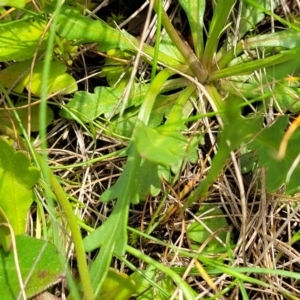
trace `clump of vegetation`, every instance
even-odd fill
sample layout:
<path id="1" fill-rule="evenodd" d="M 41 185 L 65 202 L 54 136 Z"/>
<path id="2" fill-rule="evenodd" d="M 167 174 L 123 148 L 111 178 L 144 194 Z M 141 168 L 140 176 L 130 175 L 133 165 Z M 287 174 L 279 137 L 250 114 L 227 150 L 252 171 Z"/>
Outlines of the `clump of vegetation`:
<path id="1" fill-rule="evenodd" d="M 162 1 L 156 0 L 130 10 L 131 6 L 121 1 L 112 4 L 92 1 L 16 1 L 1 2 L 0 33 L 0 86 L 1 92 L 0 125 L 0 243 L 1 265 L 4 276 L 0 283 L 5 299 L 27 299 L 46 291 L 70 299 L 223 299 L 227 298 L 256 299 L 271 294 L 288 299 L 299 299 L 297 245 L 299 235 L 297 194 L 299 190 L 298 111 L 298 85 L 300 34 L 297 18 L 298 7 L 289 5 L 288 1 L 180 0 L 163 7 Z"/>

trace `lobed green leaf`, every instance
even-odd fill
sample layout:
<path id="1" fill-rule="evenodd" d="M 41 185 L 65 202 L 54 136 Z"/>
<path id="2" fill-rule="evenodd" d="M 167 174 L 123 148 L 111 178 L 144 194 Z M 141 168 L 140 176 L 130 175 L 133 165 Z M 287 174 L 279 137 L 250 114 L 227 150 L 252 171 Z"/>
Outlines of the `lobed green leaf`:
<path id="1" fill-rule="evenodd" d="M 15 234 L 23 234 L 25 231 L 28 211 L 33 200 L 33 193 L 32 189 L 39 178 L 40 174 L 37 168 L 30 166 L 30 162 L 28 156 L 24 153 L 20 151 L 16 151 L 4 140 L 0 138 L 0 176 L 1 180 L 0 187 L 0 206 L 3 210 L 13 229 Z"/>
<path id="2" fill-rule="evenodd" d="M 46 22 L 40 19 L 29 18 L 31 19 L 14 21 L 8 23 L 4 23 L 0 24 L 0 61 L 21 60 L 25 60 L 32 57 L 38 49 L 40 51 L 46 48 L 46 45 L 48 37 L 47 33 L 43 36 L 44 31 L 46 26 Z M 42 39 L 41 44 L 37 47 L 41 39 Z"/>

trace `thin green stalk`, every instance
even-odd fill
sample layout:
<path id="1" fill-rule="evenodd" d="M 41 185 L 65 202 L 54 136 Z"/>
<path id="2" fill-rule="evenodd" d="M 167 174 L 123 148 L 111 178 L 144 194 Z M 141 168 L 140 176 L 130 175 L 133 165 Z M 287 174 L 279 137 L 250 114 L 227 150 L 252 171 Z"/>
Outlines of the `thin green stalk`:
<path id="1" fill-rule="evenodd" d="M 158 4 L 157 15 L 157 21 L 156 32 L 155 45 L 153 61 L 151 73 L 151 82 L 155 77 L 157 68 L 157 64 L 159 55 L 159 47 L 161 35 L 161 26 L 162 20 L 161 22 L 162 12 L 162 4 L 160 0 Z"/>
<path id="2" fill-rule="evenodd" d="M 94 294 L 90 279 L 89 272 L 86 260 L 86 257 L 83 245 L 82 239 L 72 207 L 69 202 L 64 191 L 59 183 L 57 179 L 47 166 L 43 171 L 49 173 L 50 180 L 50 184 L 64 213 L 65 213 L 72 236 L 73 241 L 76 255 L 78 269 L 80 277 L 80 280 L 85 298 L 87 300 L 94 300 Z M 40 164 L 43 158 L 36 153 L 36 154 Z"/>
<path id="3" fill-rule="evenodd" d="M 89 273 L 86 261 L 85 251 L 84 250 L 81 236 L 73 210 L 71 205 L 68 200 L 64 191 L 60 185 L 57 179 L 51 171 L 47 164 L 46 167 L 43 162 L 43 157 L 34 149 L 34 154 L 36 158 L 39 165 L 41 166 L 43 174 L 48 174 L 50 185 L 57 199 L 57 200 L 66 216 L 71 233 L 74 244 L 77 261 L 77 264 L 80 276 L 82 288 L 85 296 L 85 299 L 90 300 L 94 300 L 94 295 L 90 280 Z M 0 131 L 14 140 L 18 143 L 23 150 L 28 151 L 28 147 L 20 137 L 16 135 L 14 131 L 9 128 L 5 126 L 0 124 Z"/>
<path id="4" fill-rule="evenodd" d="M 65 193 L 57 179 L 51 171 L 47 163 L 47 155 L 45 151 L 41 156 L 35 150 L 35 155 L 42 170 L 46 183 L 49 182 L 52 189 L 56 196 L 58 201 L 66 215 L 72 235 L 77 259 L 78 268 L 80 276 L 83 292 L 87 300 L 91 300 L 94 299 L 94 294 L 90 280 L 87 264 L 80 231 L 79 231 L 74 213 Z M 56 33 L 56 26 L 58 22 L 58 18 L 63 2 L 57 0 L 55 10 L 50 28 L 45 58 L 44 66 L 42 74 L 42 88 L 40 110 L 39 120 L 40 124 L 41 148 L 45 149 L 47 148 L 46 131 L 46 112 L 48 88 L 48 82 L 52 57 L 52 55 Z M 51 206 L 51 197 L 49 191 L 45 190 L 47 199 Z"/>
<path id="5" fill-rule="evenodd" d="M 186 59 L 190 68 L 200 83 L 205 83 L 208 77 L 208 72 L 201 66 L 200 62 L 191 48 L 182 40 L 174 27 L 171 22 L 168 16 L 164 10 L 162 10 L 162 23 L 164 27 L 172 41 L 176 46 L 181 53 Z M 159 7 L 159 2 L 162 0 L 155 0 L 154 4 L 154 8 L 157 13 L 158 13 Z"/>

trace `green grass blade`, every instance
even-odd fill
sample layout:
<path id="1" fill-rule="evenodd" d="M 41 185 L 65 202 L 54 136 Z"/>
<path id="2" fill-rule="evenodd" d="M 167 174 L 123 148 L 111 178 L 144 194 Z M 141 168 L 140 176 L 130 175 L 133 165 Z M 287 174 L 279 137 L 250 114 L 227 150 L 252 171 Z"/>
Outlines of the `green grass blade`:
<path id="1" fill-rule="evenodd" d="M 213 58 L 216 52 L 218 46 L 218 42 L 224 28 L 226 21 L 228 18 L 231 10 L 236 0 L 218 0 L 217 3 L 209 29 L 208 37 L 203 56 L 202 61 L 203 66 L 206 70 L 210 70 L 213 63 Z"/>
<path id="2" fill-rule="evenodd" d="M 209 81 L 215 81 L 224 78 L 232 76 L 242 75 L 251 72 L 264 68 L 273 66 L 296 58 L 298 54 L 298 49 L 293 49 L 282 53 L 265 58 L 243 63 L 237 65 L 231 66 L 222 70 L 218 70 L 211 73 L 209 77 Z"/>
<path id="3" fill-rule="evenodd" d="M 196 55 L 200 61 L 202 60 L 202 56 L 204 51 L 204 40 L 203 36 L 204 30 L 204 16 L 206 5 L 206 1 L 200 0 L 179 0 L 179 2 L 181 6 L 184 10 L 187 15 L 189 22 L 190 27 L 193 40 L 194 50 Z"/>

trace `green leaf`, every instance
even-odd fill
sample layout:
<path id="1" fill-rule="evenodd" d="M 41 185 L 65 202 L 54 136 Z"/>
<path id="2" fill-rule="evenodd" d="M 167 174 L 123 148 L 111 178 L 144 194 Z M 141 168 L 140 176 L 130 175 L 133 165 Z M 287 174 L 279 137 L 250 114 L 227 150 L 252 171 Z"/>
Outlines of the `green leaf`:
<path id="1" fill-rule="evenodd" d="M 99 45 L 98 49 L 103 52 L 112 49 L 117 48 L 135 53 L 139 46 L 140 42 L 135 38 L 123 30 L 121 31 L 111 27 L 101 20 L 93 20 L 88 18 L 74 8 L 62 7 L 61 12 L 58 18 L 58 25 L 56 29 L 59 35 L 69 40 L 75 40 L 78 45 L 87 42 L 97 42 Z M 159 55 L 159 60 L 170 66 L 178 65 L 179 61 L 160 52 Z M 154 56 L 154 48 L 148 45 L 144 45 L 143 50 L 147 55 Z"/>
<path id="2" fill-rule="evenodd" d="M 229 64 L 233 65 L 238 62 L 242 64 L 255 58 L 257 59 L 261 57 L 259 53 L 256 49 L 263 49 L 264 53 L 264 57 L 272 56 L 276 53 L 279 53 L 285 50 L 299 48 L 300 44 L 300 31 L 293 29 L 288 29 L 281 31 L 267 34 L 255 35 L 239 42 L 236 46 L 232 47 L 229 51 L 223 47 L 222 51 L 226 51 L 226 54 L 222 54 L 220 51 L 221 56 L 218 62 L 218 68 L 222 69 Z M 240 54 L 246 50 L 251 51 L 251 57 L 247 54 L 242 55 Z M 235 74 L 229 74 L 230 77 Z M 275 63 L 271 65 L 272 68 L 275 64 Z M 295 55 L 296 59 L 299 56 Z M 271 77 L 272 76 L 272 72 L 270 72 Z M 258 57 L 255 53 L 259 54 Z M 283 75 L 286 76 L 287 72 Z M 228 48 L 228 45 L 225 46 Z"/>
<path id="3" fill-rule="evenodd" d="M 250 30 L 251 30 L 255 29 L 256 25 L 260 22 L 265 18 L 265 15 L 262 10 L 255 7 L 245 1 L 241 1 L 243 2 L 240 2 L 241 8 L 241 19 L 238 34 L 239 32 L 239 38 L 241 38 Z M 280 1 L 276 0 L 256 0 L 256 3 L 260 5 L 263 9 L 271 11 L 274 11 L 277 6 L 279 5 Z"/>
<path id="4" fill-rule="evenodd" d="M 216 232 L 218 230 L 222 230 L 215 236 L 220 238 L 223 243 L 226 244 L 227 230 L 224 230 L 228 225 L 227 221 L 221 209 L 214 205 L 206 204 L 202 204 L 201 207 L 197 213 L 197 215 L 203 223 L 197 222 L 196 220 L 188 227 L 187 231 L 187 235 L 192 242 L 192 245 L 195 250 L 199 249 L 200 245 L 204 243 L 208 239 L 211 237 L 212 233 Z M 218 251 L 226 251 L 226 247 L 225 247 L 217 240 L 214 238 L 208 242 L 206 250 L 209 251 L 214 251 L 218 248 Z M 207 229 L 208 227 L 211 231 L 211 232 Z"/>
<path id="5" fill-rule="evenodd" d="M 279 105 L 279 109 L 282 111 L 300 112 L 300 105 L 298 97 L 300 90 L 299 88 L 286 86 L 282 85 L 283 86 L 279 86 L 275 87 L 272 94 L 277 103 L 275 103 L 276 109 Z"/>
<path id="6" fill-rule="evenodd" d="M 107 117 L 111 117 L 112 112 L 116 114 L 120 111 L 120 107 L 117 107 L 119 101 L 121 97 L 124 92 L 124 86 L 119 85 L 116 87 L 106 87 L 100 86 L 95 88 L 95 93 L 91 93 L 84 91 L 80 91 L 76 93 L 74 98 L 60 111 L 60 115 L 65 118 L 70 119 L 74 119 L 73 113 L 81 120 L 86 123 L 96 119 L 98 117 L 103 114 Z M 142 101 L 148 87 L 147 85 L 137 85 L 135 84 L 132 91 L 130 98 L 128 102 L 128 106 L 140 104 Z"/>
<path id="7" fill-rule="evenodd" d="M 148 195 L 157 196 L 159 193 L 161 189 L 161 182 L 160 175 L 163 170 L 161 170 L 161 167 L 156 164 L 146 160 L 144 160 L 141 164 L 138 174 L 139 196 L 140 200 L 144 200 Z"/>
<path id="8" fill-rule="evenodd" d="M 58 18 L 58 24 L 56 28 L 57 33 L 68 40 L 76 40 L 80 44 L 87 42 L 99 42 L 99 51 L 105 51 L 116 48 L 120 48 L 122 50 L 135 50 L 135 47 L 132 45 L 137 45 L 135 39 L 124 31 L 117 30 L 111 27 L 101 20 L 94 20 L 90 19 L 82 14 L 79 10 L 72 8 L 62 7 L 61 12 Z"/>
<path id="9" fill-rule="evenodd" d="M 298 128 L 294 134 L 293 134 L 288 144 L 285 156 L 282 160 L 278 160 L 277 157 L 278 150 L 288 123 L 288 116 L 286 115 L 281 117 L 271 126 L 262 131 L 248 147 L 258 152 L 258 162 L 259 166 L 266 166 L 267 170 L 266 177 L 266 185 L 269 192 L 275 191 L 284 184 L 286 184 L 285 194 L 294 194 L 300 190 L 299 175 L 300 177 L 299 150 L 299 144 L 300 132 Z"/>
<path id="10" fill-rule="evenodd" d="M 134 130 L 133 135 L 136 142 L 137 149 L 141 157 L 154 163 L 166 166 L 176 165 L 186 154 L 187 142 L 185 138 L 177 131 L 169 131 L 167 127 L 162 126 L 156 129 L 151 128 L 145 125 L 141 122 L 138 122 Z"/>
<path id="11" fill-rule="evenodd" d="M 249 150 L 247 146 L 241 148 L 240 164 L 241 168 L 241 172 L 242 174 L 246 174 L 252 171 L 254 171 L 257 166 L 258 156 L 257 158 L 257 153 L 254 151 Z"/>
<path id="12" fill-rule="evenodd" d="M 24 60 L 32 57 L 37 50 L 37 46 L 41 39 L 45 29 L 46 23 L 42 20 L 34 18 L 30 18 L 32 19 L 13 21 L 8 23 L 4 23 L 0 24 L 0 61 L 20 60 Z M 46 48 L 48 35 L 47 32 L 38 48 L 40 51 Z"/>
<path id="13" fill-rule="evenodd" d="M 195 49 L 195 53 L 198 58 L 201 59 L 204 49 L 203 33 L 204 31 L 204 16 L 206 4 L 206 1 L 200 0 L 179 0 L 179 2 L 181 6 L 184 10 L 187 15 L 188 20 L 192 35 Z"/>
<path id="14" fill-rule="evenodd" d="M 63 268 L 61 264 L 58 252 L 55 246 L 47 242 L 29 237 L 25 235 L 19 235 L 15 237 L 18 256 L 18 261 L 15 263 L 13 251 L 6 253 L 4 250 L 0 248 L 0 282 L 1 298 L 7 300 L 14 300 L 19 298 L 20 288 L 15 264 L 17 263 L 20 267 L 23 283 L 27 282 L 25 286 L 25 292 L 28 299 L 41 292 L 61 279 L 64 274 Z"/>
<path id="15" fill-rule="evenodd" d="M 235 0 L 219 0 L 216 2 L 216 6 L 214 10 L 213 17 L 210 23 L 208 35 L 206 44 L 203 56 L 201 57 L 204 67 L 210 68 L 213 63 L 213 58 L 216 52 L 221 34 L 223 33 L 226 22 L 235 3 Z"/>
<path id="16" fill-rule="evenodd" d="M 113 119 L 108 122 L 108 126 L 105 127 L 115 134 L 118 134 L 125 137 L 131 137 L 136 124 L 139 118 L 138 115 L 139 107 L 132 107 L 127 109 L 123 115 Z M 160 125 L 165 117 L 167 116 L 169 112 L 177 98 L 177 94 L 173 94 L 168 96 L 160 95 L 158 96 L 155 102 L 153 110 L 152 110 L 148 124 L 148 126 L 154 128 Z M 142 96 L 141 99 L 145 99 Z M 103 123 L 106 124 L 105 120 Z"/>
<path id="17" fill-rule="evenodd" d="M 243 143 L 248 141 L 258 133 L 262 125 L 262 116 L 257 116 L 249 118 L 241 118 L 239 105 L 240 98 L 230 95 L 226 101 L 225 111 L 222 114 L 224 124 L 224 128 L 218 133 L 218 152 L 213 158 L 210 171 L 206 177 L 192 193 L 187 202 L 187 206 L 194 202 L 198 198 L 204 199 L 206 197 L 210 187 L 217 178 L 225 165 L 230 154 L 230 152 L 234 150 Z"/>
<path id="18" fill-rule="evenodd" d="M 128 67 L 128 65 L 127 61 L 129 61 L 131 57 L 127 52 L 122 51 L 119 49 L 112 49 L 107 51 L 107 53 L 108 57 L 105 59 L 105 63 L 102 69 L 101 74 L 98 75 L 101 77 L 106 77 L 106 79 L 110 87 L 113 87 L 117 85 L 120 86 L 121 81 L 123 84 L 123 89 L 125 89 L 131 74 L 132 68 L 133 67 Z M 122 62 L 116 60 L 115 58 L 119 58 Z"/>
<path id="19" fill-rule="evenodd" d="M 252 61 L 242 62 L 239 64 L 227 67 L 227 68 L 215 71 L 211 73 L 209 78 L 211 81 L 227 77 L 243 75 L 266 67 L 271 67 L 287 62 L 291 61 L 295 61 L 298 56 L 298 49 L 291 49 L 293 50 L 288 50 L 284 52 L 270 56 L 266 58 L 259 59 Z"/>
<path id="20" fill-rule="evenodd" d="M 153 266 L 150 263 L 145 270 L 139 272 L 134 272 L 130 277 L 135 280 L 136 284 L 136 294 L 139 294 L 138 300 L 150 300 L 154 299 L 159 300 L 169 300 L 176 287 L 172 280 L 169 276 L 161 276 L 161 273 Z M 139 273 L 142 272 L 143 276 Z"/>
<path id="21" fill-rule="evenodd" d="M 25 86 L 29 90 L 35 95 L 40 96 L 42 92 L 42 74 L 44 66 L 44 62 L 40 61 L 36 63 L 33 69 L 32 76 L 30 74 L 30 67 L 32 62 L 31 60 L 27 60 L 22 62 L 17 62 L 9 66 L 5 69 L 0 72 L 0 80 L 6 88 L 11 88 L 14 83 L 23 75 L 21 79 L 13 90 L 17 92 L 22 92 Z M 66 73 L 67 68 L 62 62 L 56 61 L 51 61 L 48 82 L 47 86 L 48 94 L 56 93 L 67 94 L 77 91 L 77 84 L 74 78 L 70 75 Z"/>
<path id="22" fill-rule="evenodd" d="M 100 196 L 100 200 L 106 202 L 112 200 L 117 199 L 123 196 L 124 195 L 124 191 L 127 190 L 128 191 L 131 198 L 130 201 L 132 203 L 137 203 L 139 202 L 138 187 L 138 179 L 136 175 L 137 175 L 137 173 L 134 177 L 132 173 L 133 169 L 132 169 L 134 165 L 135 169 L 135 173 L 139 169 L 139 165 L 137 166 L 132 157 L 128 157 L 127 161 L 123 169 L 123 171 L 121 175 L 113 186 L 108 189 Z M 129 147 L 134 147 L 132 143 Z M 129 191 L 128 185 L 130 185 L 130 190 L 132 191 Z M 130 177 L 131 181 L 128 181 Z"/>
<path id="23" fill-rule="evenodd" d="M 66 109 L 63 108 L 60 112 L 61 116 L 68 119 L 73 119 L 72 114 L 75 114 L 79 119 L 85 123 L 87 123 L 94 120 L 102 114 L 112 112 L 116 106 L 117 103 L 123 92 L 123 89 L 107 87 L 100 86 L 95 88 L 95 93 L 91 93 L 84 91 L 80 91 L 76 93 L 74 98 L 66 105 Z"/>
<path id="24" fill-rule="evenodd" d="M 259 35 L 256 35 L 252 37 L 247 38 L 243 43 L 243 49 L 249 50 L 253 50 L 263 48 L 269 48 L 274 50 L 274 48 L 285 49 L 291 49 L 296 48 L 300 46 L 300 32 L 293 29 L 287 29 L 287 30 L 271 33 Z"/>
<path id="25" fill-rule="evenodd" d="M 297 155 L 297 154 L 290 158 L 288 154 L 281 162 L 275 159 L 282 139 L 286 128 L 288 124 L 288 116 L 286 115 L 279 118 L 274 124 L 267 128 L 262 131 L 248 147 L 251 149 L 256 150 L 258 154 L 258 164 L 260 167 L 267 166 L 266 183 L 268 191 L 274 191 L 284 184 L 286 175 L 291 164 Z"/>
<path id="26" fill-rule="evenodd" d="M 138 192 L 136 196 L 131 202 L 137 203 L 141 200 L 144 200 L 148 195 L 157 196 L 161 189 L 161 178 L 169 178 L 170 171 L 168 169 L 146 160 L 142 160 L 140 167 L 137 171 L 136 182 L 133 184 L 138 188 Z M 118 180 L 115 185 L 114 185 L 108 189 L 102 194 L 100 199 L 105 202 L 118 198 L 122 194 L 126 184 L 125 175 L 124 176 L 124 180 Z M 122 172 L 127 171 L 125 168 Z"/>
<path id="27" fill-rule="evenodd" d="M 0 123 L 10 128 L 12 128 L 12 121 L 17 131 L 17 132 L 21 133 L 22 131 L 12 111 L 2 110 L 0 110 Z M 31 105 L 30 111 L 31 131 L 35 132 L 40 130 L 39 120 L 40 108 L 40 104 L 34 104 L 34 101 Z M 23 106 L 28 106 L 28 102 L 26 101 L 22 101 L 15 105 L 16 109 L 19 117 L 20 118 L 24 128 L 26 129 L 27 128 L 28 120 L 28 107 L 21 108 L 17 108 Z M 52 122 L 54 115 L 52 109 L 48 106 L 46 106 L 46 118 L 45 122 L 47 126 Z"/>
<path id="28" fill-rule="evenodd" d="M 0 6 L 9 6 L 19 8 L 23 8 L 25 6 L 26 2 L 26 0 L 0 0 Z"/>
<path id="29" fill-rule="evenodd" d="M 14 86 L 13 91 L 20 93 L 22 92 L 25 86 L 24 80 L 27 73 L 29 73 L 30 63 L 32 62 L 28 61 L 24 61 L 26 62 L 16 62 L 10 65 L 6 68 L 0 71 L 0 80 L 3 86 L 10 89 Z"/>
<path id="30" fill-rule="evenodd" d="M 101 200 L 106 200 L 117 197 L 116 205 L 113 211 L 107 220 L 98 228 L 83 240 L 85 251 L 90 251 L 100 246 L 101 246 L 100 252 L 94 261 L 91 266 L 90 273 L 93 287 L 97 295 L 100 291 L 109 267 L 113 253 L 115 253 L 120 256 L 124 255 L 127 242 L 127 223 L 130 203 L 138 203 L 139 199 L 138 190 L 137 171 L 140 165 L 141 160 L 137 154 L 134 142 L 132 142 L 129 148 L 128 158 L 122 174 L 115 185 L 101 196 Z"/>
<path id="31" fill-rule="evenodd" d="M 174 44 L 167 33 L 165 33 L 165 34 L 162 38 L 159 45 L 159 50 L 163 53 L 164 53 L 170 57 L 172 57 L 183 63 L 186 63 L 186 61 L 184 57 L 183 57 L 181 53 L 178 49 Z"/>
<path id="32" fill-rule="evenodd" d="M 37 168 L 31 167 L 29 159 L 26 154 L 20 151 L 16 151 L 4 140 L 0 138 L 0 176 L 1 180 L 0 191 L 1 198 L 0 199 L 0 206 L 5 213 L 16 235 L 25 233 L 27 214 L 33 199 L 32 190 L 33 187 L 39 178 L 40 174 Z"/>
<path id="33" fill-rule="evenodd" d="M 107 275 L 102 287 L 99 296 L 95 299 L 98 300 L 103 300 L 101 299 L 110 300 L 126 300 L 130 298 L 134 293 L 136 288 L 135 287 L 135 282 L 127 275 L 123 273 L 121 273 L 116 270 L 112 268 L 110 268 Z"/>
<path id="34" fill-rule="evenodd" d="M 77 84 L 74 78 L 70 75 L 66 73 L 67 68 L 62 62 L 56 61 L 52 61 L 50 65 L 48 80 L 47 87 L 48 95 L 56 93 L 65 94 L 69 94 L 74 92 L 78 90 Z M 32 76 L 28 75 L 25 80 L 25 85 L 28 91 L 30 88 L 32 93 L 39 96 L 42 94 L 42 75 L 44 67 L 44 62 L 42 61 L 35 64 Z"/>

